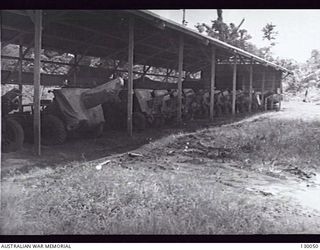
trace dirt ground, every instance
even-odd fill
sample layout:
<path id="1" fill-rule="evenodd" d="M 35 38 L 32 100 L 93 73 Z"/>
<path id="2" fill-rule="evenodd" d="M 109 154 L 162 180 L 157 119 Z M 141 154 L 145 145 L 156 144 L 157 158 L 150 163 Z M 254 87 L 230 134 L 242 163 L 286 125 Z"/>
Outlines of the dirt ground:
<path id="1" fill-rule="evenodd" d="M 64 145 L 52 146 L 42 146 L 42 153 L 41 157 L 35 156 L 34 153 L 33 145 L 25 143 L 23 149 L 18 152 L 7 153 L 1 155 L 1 167 L 2 175 L 6 176 L 9 173 L 26 172 L 36 167 L 41 168 L 52 167 L 52 168 L 75 161 L 88 161 L 97 159 L 115 154 L 127 152 L 138 148 L 144 145 L 155 141 L 171 134 L 177 134 L 187 132 L 193 132 L 198 129 L 207 128 L 211 126 L 219 126 L 228 123 L 241 120 L 251 116 L 242 114 L 235 117 L 229 116 L 216 118 L 214 122 L 210 122 L 207 120 L 199 120 L 183 123 L 181 127 L 166 126 L 160 129 L 155 129 L 149 128 L 142 132 L 135 132 L 131 138 L 126 133 L 126 131 L 113 130 L 105 131 L 102 137 L 98 138 L 94 138 L 87 136 L 84 138 L 70 138 Z M 253 114 L 252 116 L 257 116 Z"/>
<path id="2" fill-rule="evenodd" d="M 181 194 L 189 201 L 197 190 L 203 195 L 202 203 L 213 202 L 209 207 L 220 207 L 222 211 L 219 215 L 222 219 L 213 226 L 208 226 L 202 231 L 202 224 L 186 232 L 198 233 L 320 233 L 320 170 L 317 159 L 307 150 L 309 146 L 313 149 L 316 145 L 307 145 L 300 148 L 294 142 L 284 145 L 284 150 L 275 148 L 271 145 L 282 145 L 286 139 L 277 139 L 284 134 L 290 138 L 290 128 L 281 125 L 287 122 L 299 123 L 302 127 L 301 136 L 310 136 L 311 140 L 318 135 L 319 129 L 314 133 L 305 133 L 311 121 L 310 130 L 318 128 L 314 123 L 320 122 L 320 106 L 308 103 L 296 102 L 285 102 L 280 112 L 268 112 L 244 116 L 221 118 L 212 123 L 205 121 L 190 122 L 181 128 L 164 128 L 162 131 L 151 129 L 128 138 L 123 132 L 106 132 L 103 138 L 74 140 L 62 146 L 43 147 L 43 154 L 40 158 L 33 156 L 31 145 L 25 145 L 23 151 L 16 153 L 2 154 L 2 173 L 3 183 L 10 182 L 19 175 L 28 174 L 35 178 L 43 169 L 53 175 L 61 166 L 82 165 L 90 166 L 90 171 L 118 181 L 126 174 L 134 176 L 124 180 L 130 185 L 137 185 L 135 177 L 141 175 L 150 178 L 160 177 L 179 186 Z M 177 229 L 179 225 L 175 224 L 173 231 L 161 231 L 162 226 L 150 228 L 136 233 L 187 233 Z M 271 135 L 260 133 L 246 142 L 251 133 L 243 135 L 245 131 L 253 131 L 249 128 L 269 130 L 269 125 L 274 126 Z M 117 226 L 116 233 L 131 232 L 132 228 Z M 270 153 L 261 151 L 262 143 L 271 147 Z M 96 231 L 80 231 L 80 233 L 105 233 L 105 228 Z M 40 232 L 41 233 L 65 233 L 54 229 Z M 201 207 L 185 213 L 193 217 Z M 208 195 L 214 194 L 216 198 L 214 203 Z M 4 232 L 13 233 L 18 232 L 11 228 Z M 209 224 L 211 216 L 202 223 Z M 286 151 L 291 145 L 294 152 Z M 160 186 L 166 182 L 158 182 Z M 157 193 L 161 191 L 158 186 Z M 200 217 L 205 217 L 202 213 Z"/>

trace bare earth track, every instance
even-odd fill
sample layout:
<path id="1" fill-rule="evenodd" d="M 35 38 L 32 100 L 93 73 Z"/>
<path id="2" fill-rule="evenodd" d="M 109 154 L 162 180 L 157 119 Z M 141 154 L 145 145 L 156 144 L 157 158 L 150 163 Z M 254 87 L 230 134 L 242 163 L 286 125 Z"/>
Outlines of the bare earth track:
<path id="1" fill-rule="evenodd" d="M 70 141 L 64 146 L 44 148 L 43 156 L 39 159 L 31 155 L 32 150 L 28 144 L 22 152 L 2 155 L 2 234 L 113 234 L 141 233 L 162 234 L 219 234 L 320 233 L 320 107 L 311 103 L 285 103 L 282 111 L 256 114 L 250 117 L 244 117 L 220 119 L 214 123 L 203 122 L 199 125 L 195 121 L 185 125 L 183 129 L 168 128 L 161 131 L 149 130 L 130 139 L 119 132 L 110 133 L 99 139 L 85 139 Z M 127 153 L 134 152 L 138 155 Z"/>

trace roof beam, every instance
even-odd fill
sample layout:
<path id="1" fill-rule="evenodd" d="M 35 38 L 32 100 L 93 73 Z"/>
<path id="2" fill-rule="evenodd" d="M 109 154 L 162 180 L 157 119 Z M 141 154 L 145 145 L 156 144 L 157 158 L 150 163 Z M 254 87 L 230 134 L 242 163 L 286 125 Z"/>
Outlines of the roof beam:
<path id="1" fill-rule="evenodd" d="M 135 46 L 142 43 L 144 41 L 152 37 L 154 37 L 160 34 L 161 33 L 157 32 L 149 36 L 144 38 L 137 41 L 135 41 Z M 113 52 L 109 55 L 108 54 L 108 58 L 112 58 L 112 56 L 116 55 L 122 52 L 125 52 L 126 51 L 128 47 L 127 46 L 125 47 L 120 49 Z"/>
<path id="2" fill-rule="evenodd" d="M 184 33 L 196 38 L 200 40 L 209 40 L 210 43 L 217 46 L 221 48 L 223 48 L 231 54 L 235 52 L 239 55 L 242 55 L 247 58 L 251 58 L 255 61 L 262 63 L 265 63 L 270 66 L 276 68 L 278 68 L 283 71 L 289 72 L 291 73 L 292 72 L 284 68 L 268 61 L 243 50 L 214 38 L 206 36 L 202 34 L 196 32 L 179 24 L 178 24 L 171 20 L 163 18 L 160 16 L 150 11 L 144 10 L 127 10 L 127 12 L 129 12 L 138 16 L 142 17 L 142 18 L 154 21 L 155 20 L 161 20 L 165 22 L 166 26 L 173 29 Z"/>
<path id="3" fill-rule="evenodd" d="M 43 33 L 43 38 L 50 38 L 57 39 L 57 40 L 70 42 L 79 45 L 84 45 L 91 46 L 96 48 L 100 48 L 105 50 L 109 50 L 111 48 L 106 47 L 101 45 L 93 44 L 92 45 L 88 44 L 88 42 L 79 41 L 64 37 L 60 37 L 53 35 Z M 3 25 L 3 27 L 4 29 L 13 30 L 26 34 L 33 34 L 33 31 L 23 30 L 13 27 L 7 25 Z"/>
<path id="4" fill-rule="evenodd" d="M 148 59 L 149 60 L 165 52 L 169 52 L 167 51 L 171 50 L 171 47 L 161 50 L 159 50 L 159 51 L 149 56 L 148 56 L 137 62 L 134 64 L 141 64 L 148 63 Z"/>
<path id="5" fill-rule="evenodd" d="M 41 60 L 41 63 L 47 63 L 60 65 L 67 66 L 71 66 L 74 64 L 68 63 L 60 62 L 44 60 Z M 20 60 L 20 58 L 19 57 L 11 56 L 2 55 L 1 58 L 3 59 Z M 28 61 L 32 62 L 35 60 L 32 58 L 26 58 L 24 57 L 25 53 L 24 54 L 22 58 L 23 58 L 22 60 L 24 61 Z M 13 71 L 15 71 L 14 69 Z"/>
<path id="6" fill-rule="evenodd" d="M 24 34 L 22 33 L 17 33 L 19 34 L 15 34 L 13 37 L 6 41 L 3 41 L 1 44 L 1 48 L 3 48 L 13 42 L 22 37 L 23 37 Z"/>

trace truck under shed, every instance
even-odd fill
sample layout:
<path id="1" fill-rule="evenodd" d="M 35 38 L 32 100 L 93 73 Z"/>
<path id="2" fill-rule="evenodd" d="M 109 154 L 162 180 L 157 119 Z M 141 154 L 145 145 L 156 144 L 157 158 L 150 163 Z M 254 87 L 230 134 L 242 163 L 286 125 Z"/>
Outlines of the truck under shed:
<path id="1" fill-rule="evenodd" d="M 262 92 L 262 97 L 265 90 L 275 91 L 282 88 L 281 83 L 282 73 L 291 73 L 286 69 L 221 41 L 201 34 L 184 26 L 163 18 L 149 11 L 141 10 L 38 10 L 34 11 L 24 10 L 1 10 L 1 48 L 13 43 L 20 46 L 19 56 L 1 55 L 1 60 L 15 60 L 17 66 L 14 71 L 1 70 L 1 84 L 18 84 L 20 89 L 25 85 L 34 85 L 34 140 L 37 155 L 41 155 L 40 92 L 40 85 L 49 86 L 63 85 L 67 81 L 72 85 L 82 84 L 95 85 L 104 83 L 111 72 L 122 72 L 126 74 L 128 94 L 127 115 L 127 133 L 132 136 L 133 88 L 156 88 L 153 86 L 133 80 L 139 76 L 158 75 L 175 79 L 171 84 L 164 85 L 163 89 L 174 88 L 178 89 L 178 105 L 177 120 L 181 122 L 182 94 L 182 89 L 193 83 L 188 82 L 188 75 L 202 71 L 201 79 L 197 83 L 200 88 L 210 89 L 210 119 L 213 119 L 215 89 L 226 89 L 233 90 L 232 111 L 234 115 L 236 98 L 235 89 L 258 90 Z M 110 68 L 94 67 L 87 65 L 81 65 L 81 60 L 87 56 L 126 62 L 125 71 L 117 65 Z M 58 62 L 42 60 L 41 55 L 43 49 L 72 54 L 74 58 L 67 62 Z M 58 75 L 41 73 L 41 67 L 47 64 L 53 64 L 68 66 L 68 73 Z M 22 67 L 23 60 L 33 62 L 33 70 L 29 72 L 23 72 Z M 168 70 L 166 75 L 147 72 L 151 66 Z M 34 57 L 29 58 L 25 57 L 28 51 L 34 48 Z M 142 65 L 144 70 L 135 70 L 136 65 Z"/>

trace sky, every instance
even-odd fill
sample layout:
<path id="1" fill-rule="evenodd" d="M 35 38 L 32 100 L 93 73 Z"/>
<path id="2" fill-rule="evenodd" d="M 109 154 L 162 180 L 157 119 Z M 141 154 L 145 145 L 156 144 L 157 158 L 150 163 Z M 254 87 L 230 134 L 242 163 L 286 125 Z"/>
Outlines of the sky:
<path id="1" fill-rule="evenodd" d="M 295 59 L 298 62 L 304 62 L 310 57 L 312 49 L 320 49 L 320 10 L 265 10 L 251 9 L 247 10 L 243 9 L 239 10 L 223 9 L 223 18 L 224 22 L 229 23 L 233 22 L 238 25 L 244 17 L 245 20 L 241 27 L 248 30 L 248 32 L 252 37 L 251 41 L 257 46 L 260 47 L 267 45 L 265 40 L 264 42 L 262 38 L 262 29 L 268 22 L 276 25 L 276 30 L 278 34 L 273 52 L 275 57 Z M 207 9 L 203 10 L 199 9 L 186 9 L 186 21 L 188 22 L 187 27 L 194 29 L 194 26 L 198 23 L 203 23 L 211 24 L 211 20 L 215 20 L 217 18 L 216 9 Z M 180 23 L 182 22 L 182 10 L 150 10 L 153 12 L 161 16 Z"/>

